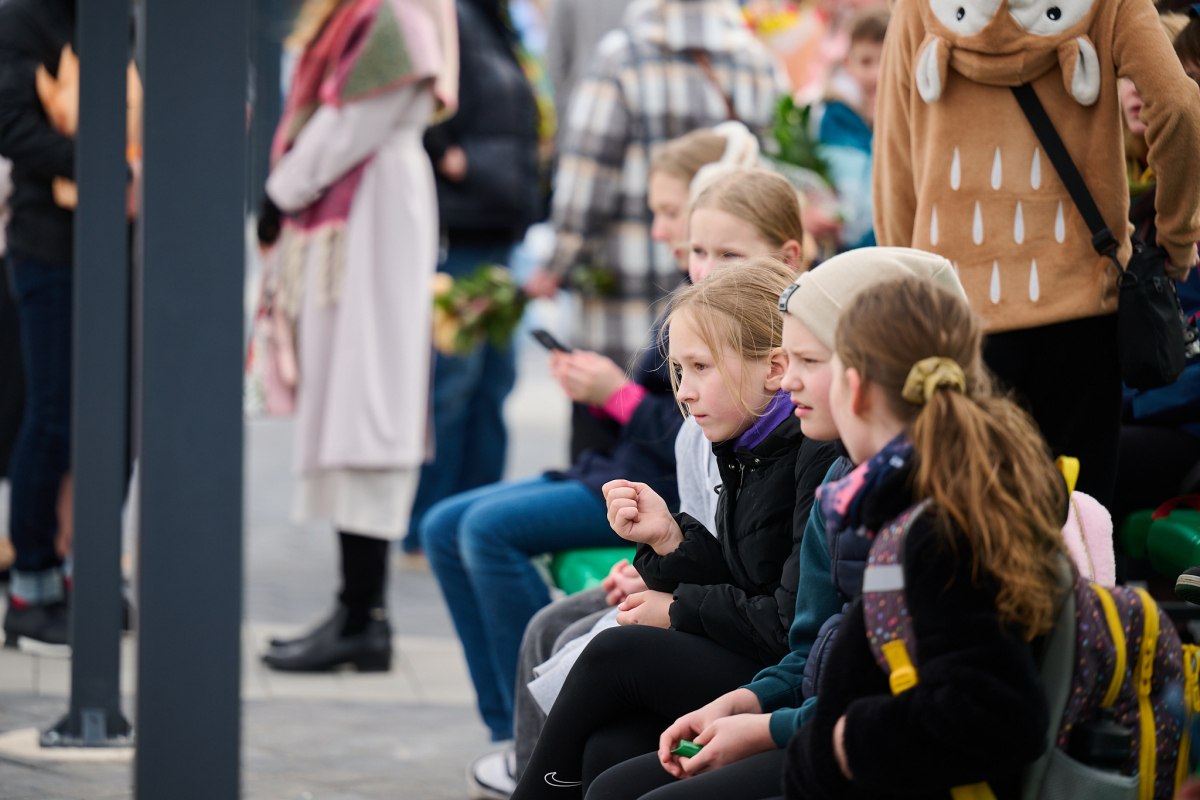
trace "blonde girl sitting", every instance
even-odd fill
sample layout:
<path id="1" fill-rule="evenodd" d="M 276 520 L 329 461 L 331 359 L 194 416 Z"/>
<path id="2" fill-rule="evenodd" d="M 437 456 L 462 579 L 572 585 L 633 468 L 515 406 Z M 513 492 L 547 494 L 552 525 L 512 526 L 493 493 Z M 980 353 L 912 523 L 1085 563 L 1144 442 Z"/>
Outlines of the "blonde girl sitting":
<path id="1" fill-rule="evenodd" d="M 720 266 L 707 279 L 676 294 L 668 321 L 669 350 L 678 400 L 689 408 L 717 456 L 723 482 L 715 536 L 687 514 L 671 515 L 665 502 L 645 484 L 614 480 L 605 486 L 611 525 L 623 537 L 640 543 L 635 564 L 650 590 L 630 595 L 621 606 L 620 627 L 602 632 L 584 649 L 558 696 L 514 798 L 577 797 L 590 779 L 619 761 L 653 750 L 662 729 L 679 715 L 749 680 L 762 666 L 775 663 L 788 649 L 787 632 L 795 605 L 798 547 L 814 491 L 834 458 L 833 446 L 804 437 L 787 394 L 779 389 L 788 362 L 781 349 L 782 321 L 777 309 L 777 298 L 795 276 L 791 268 L 773 258 L 761 258 Z"/>

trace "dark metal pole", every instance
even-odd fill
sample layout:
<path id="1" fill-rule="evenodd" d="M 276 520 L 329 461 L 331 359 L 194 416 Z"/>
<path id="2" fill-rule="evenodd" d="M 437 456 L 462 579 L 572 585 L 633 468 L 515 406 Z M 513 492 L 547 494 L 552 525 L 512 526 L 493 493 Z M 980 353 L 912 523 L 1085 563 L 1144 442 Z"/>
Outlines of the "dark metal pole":
<path id="1" fill-rule="evenodd" d="M 75 216 L 74 265 L 75 272 L 72 425 L 72 472 L 74 479 L 74 575 L 71 635 L 72 652 L 70 708 L 66 717 L 41 737 L 44 746 L 129 744 L 130 727 L 120 708 L 119 677 L 122 604 L 120 565 L 122 504 L 127 484 L 129 281 L 125 204 L 126 184 L 126 66 L 128 59 L 129 12 L 127 0 L 79 0 L 77 38 L 81 68 L 75 179 L 79 190 Z"/>
<path id="2" fill-rule="evenodd" d="M 286 23 L 282 0 L 252 0 L 253 34 L 253 111 L 250 138 L 250 161 L 248 190 L 250 210 L 256 213 L 264 193 L 264 185 L 268 172 L 271 141 L 281 114 L 282 101 L 280 89 L 280 62 Z"/>
<path id="3" fill-rule="evenodd" d="M 134 774 L 135 796 L 141 800 L 232 800 L 239 796 L 240 690 L 240 635 L 242 588 L 242 414 L 244 214 L 247 59 L 247 0 L 146 0 L 144 11 L 145 94 L 142 294 L 141 527 L 139 567 L 138 742 Z"/>

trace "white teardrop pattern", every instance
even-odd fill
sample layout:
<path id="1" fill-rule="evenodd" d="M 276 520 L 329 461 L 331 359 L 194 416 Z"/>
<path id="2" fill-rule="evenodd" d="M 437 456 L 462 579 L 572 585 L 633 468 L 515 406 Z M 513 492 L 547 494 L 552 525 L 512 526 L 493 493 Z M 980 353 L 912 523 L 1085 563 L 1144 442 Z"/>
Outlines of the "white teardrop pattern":
<path id="1" fill-rule="evenodd" d="M 1001 295 L 1000 276 L 998 266 L 998 261 L 994 261 L 990 287 L 990 299 L 993 304 L 999 304 Z"/>
<path id="2" fill-rule="evenodd" d="M 939 235 L 938 226 L 938 220 L 936 204 L 934 204 L 931 211 L 930 232 L 929 236 L 931 244 L 935 246 L 938 244 Z"/>
<path id="3" fill-rule="evenodd" d="M 1056 241 L 1061 244 L 1065 241 L 1065 225 L 1063 207 L 1062 201 L 1059 201 L 1057 209 L 1054 232 Z"/>
<path id="4" fill-rule="evenodd" d="M 1031 267 L 1029 283 L 1029 292 L 1030 300 L 1034 302 L 1038 302 L 1040 295 L 1040 287 L 1036 259 L 1031 260 Z"/>
<path id="5" fill-rule="evenodd" d="M 991 185 L 994 190 L 1000 189 L 1002 181 L 1002 165 L 1000 148 L 997 146 L 994 158 L 991 175 Z"/>
<path id="6" fill-rule="evenodd" d="M 1040 156 L 1039 148 L 1035 147 L 1031 169 L 1030 178 L 1031 187 L 1035 190 L 1040 188 L 1041 179 Z"/>
<path id="7" fill-rule="evenodd" d="M 972 232 L 974 244 L 981 245 L 983 241 L 983 224 L 980 204 L 978 200 L 975 205 L 973 227 Z"/>
<path id="8" fill-rule="evenodd" d="M 959 149 L 955 146 L 954 151 L 950 174 L 950 183 L 952 190 L 957 191 L 961 185 L 961 167 Z"/>
<path id="9" fill-rule="evenodd" d="M 1017 204 L 1014 225 L 1014 239 L 1017 244 L 1022 244 L 1025 237 L 1025 228 L 1023 216 L 1022 204 L 1019 200 Z"/>

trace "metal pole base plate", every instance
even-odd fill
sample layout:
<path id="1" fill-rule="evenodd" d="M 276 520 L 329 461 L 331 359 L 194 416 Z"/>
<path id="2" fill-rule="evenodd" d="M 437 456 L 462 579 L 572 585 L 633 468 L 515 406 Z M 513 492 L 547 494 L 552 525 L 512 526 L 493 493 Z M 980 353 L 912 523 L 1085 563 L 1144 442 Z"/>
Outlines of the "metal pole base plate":
<path id="1" fill-rule="evenodd" d="M 133 727 L 119 711 L 112 715 L 103 709 L 82 709 L 78 714 L 68 713 L 53 727 L 41 733 L 39 741 L 42 748 L 63 747 L 129 747 L 135 745 Z"/>

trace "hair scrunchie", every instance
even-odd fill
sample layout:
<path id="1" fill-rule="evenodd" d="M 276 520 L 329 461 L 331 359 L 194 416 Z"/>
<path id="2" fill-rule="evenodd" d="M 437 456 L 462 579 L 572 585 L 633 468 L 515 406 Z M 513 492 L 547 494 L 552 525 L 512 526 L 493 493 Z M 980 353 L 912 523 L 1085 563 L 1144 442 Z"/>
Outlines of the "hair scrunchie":
<path id="1" fill-rule="evenodd" d="M 929 357 L 915 363 L 908 374 L 902 393 L 903 400 L 915 405 L 925 405 L 939 386 L 949 386 L 961 392 L 966 392 L 966 380 L 964 372 L 954 360 L 942 357 Z"/>

